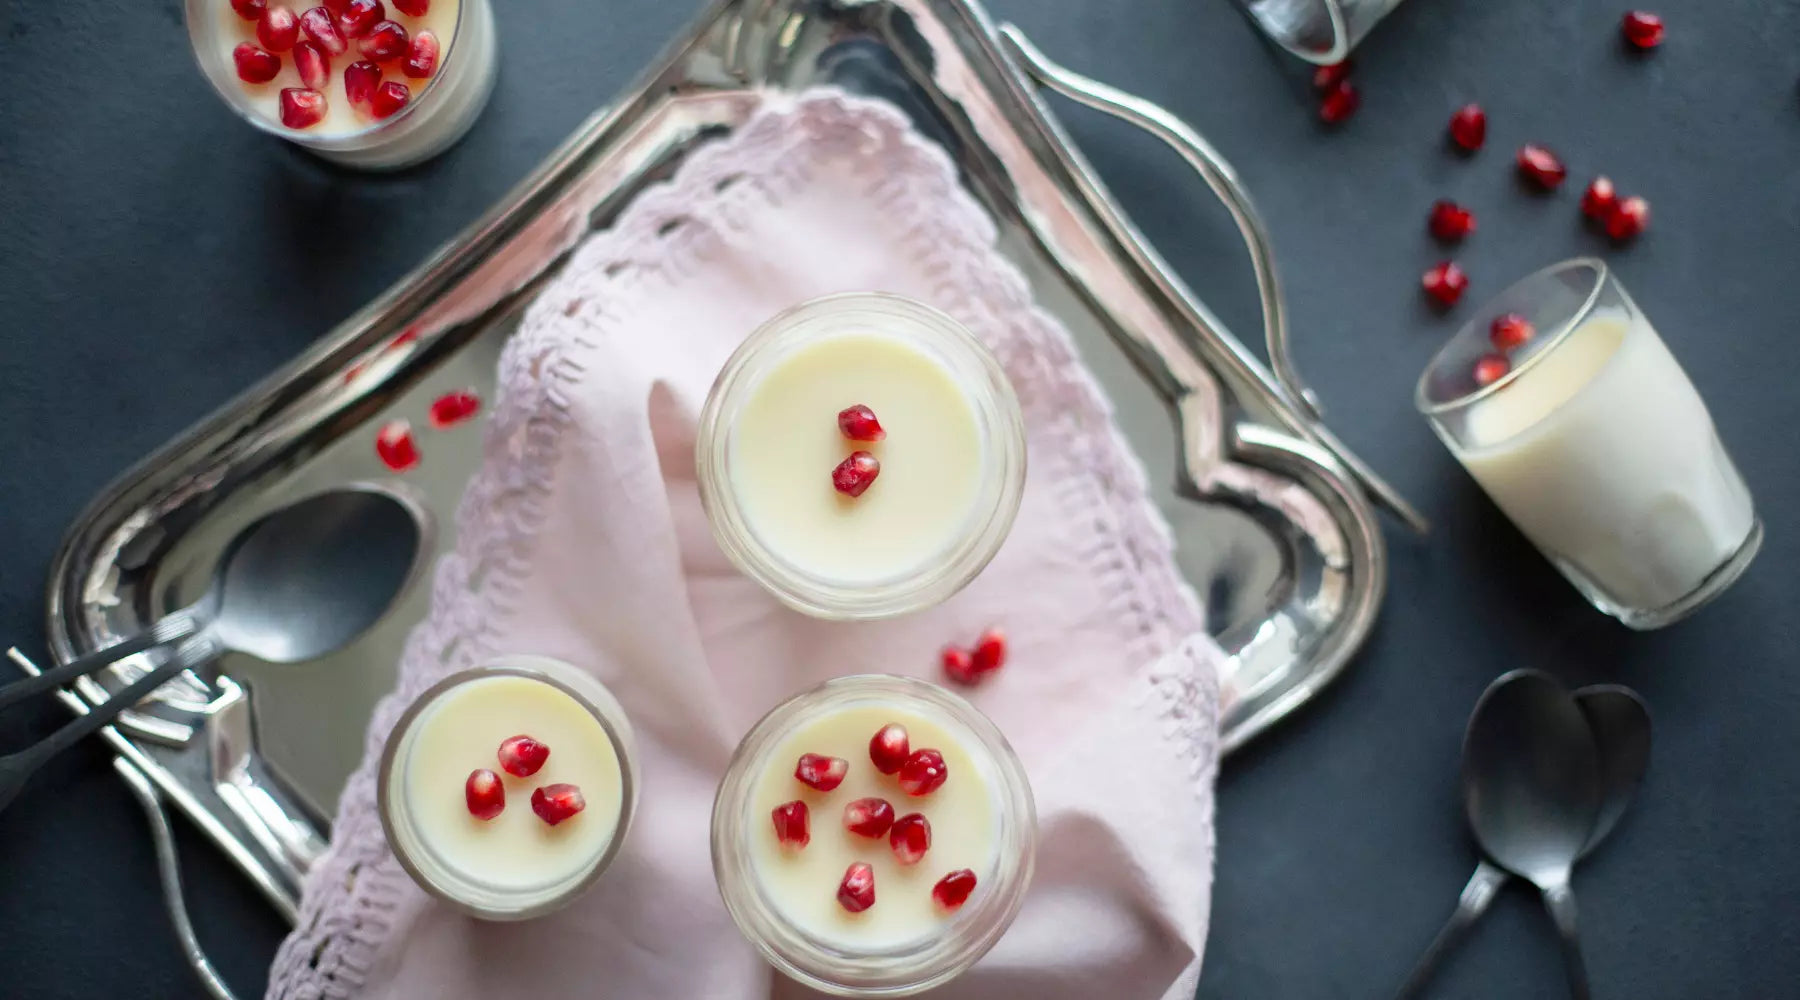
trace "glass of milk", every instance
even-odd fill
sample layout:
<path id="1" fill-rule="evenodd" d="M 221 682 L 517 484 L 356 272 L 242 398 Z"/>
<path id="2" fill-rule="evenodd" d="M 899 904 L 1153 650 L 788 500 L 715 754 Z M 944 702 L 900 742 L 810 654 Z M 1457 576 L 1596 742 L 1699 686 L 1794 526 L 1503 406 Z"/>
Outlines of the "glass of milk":
<path id="1" fill-rule="evenodd" d="M 1326 65 L 1340 62 L 1386 14 L 1399 5 L 1402 0 L 1235 0 L 1245 13 L 1273 40 L 1295 55 L 1315 64 Z"/>
<path id="2" fill-rule="evenodd" d="M 1761 544 L 1762 528 L 1746 484 L 1720 441 L 1704 402 L 1655 329 L 1602 260 L 1578 258 L 1552 266 L 1519 282 L 1484 307 L 1432 360 L 1418 383 L 1415 404 L 1454 455 L 1516 525 L 1594 605 L 1635 629 L 1654 629 L 1679 620 L 1724 590 L 1743 572 Z M 1501 318 L 1528 322 L 1532 335 L 1509 339 L 1494 330 Z"/>
<path id="3" fill-rule="evenodd" d="M 359 53 L 359 39 L 348 39 L 346 52 L 329 57 L 328 81 L 320 90 L 327 110 L 324 119 L 303 129 L 284 126 L 277 107 L 282 89 L 303 87 L 294 49 L 274 53 L 282 63 L 278 75 L 267 83 L 249 84 L 238 76 L 232 53 L 239 44 L 258 44 L 257 23 L 238 17 L 228 0 L 186 0 L 186 20 L 197 64 L 227 104 L 252 125 L 343 166 L 372 170 L 395 170 L 423 162 L 455 144 L 468 131 L 490 98 L 496 76 L 498 46 L 489 0 L 432 0 L 423 16 L 412 17 L 385 3 L 383 16 L 399 22 L 412 35 L 429 30 L 442 46 L 435 71 L 425 80 L 405 77 L 399 59 L 382 64 L 382 80 L 402 83 L 411 95 L 406 104 L 386 118 L 375 119 L 366 108 L 353 107 L 346 91 L 346 68 L 365 57 Z M 288 7 L 297 15 L 317 5 L 317 0 L 272 0 L 270 6 Z M 303 31 L 298 41 L 310 40 Z"/>

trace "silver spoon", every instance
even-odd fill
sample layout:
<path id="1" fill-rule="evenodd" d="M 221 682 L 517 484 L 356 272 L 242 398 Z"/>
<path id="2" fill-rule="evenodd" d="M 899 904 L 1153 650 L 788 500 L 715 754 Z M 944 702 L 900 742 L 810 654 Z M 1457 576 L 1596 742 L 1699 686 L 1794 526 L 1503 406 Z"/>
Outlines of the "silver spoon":
<path id="1" fill-rule="evenodd" d="M 1602 802 L 1597 821 L 1579 855 L 1583 858 L 1609 836 L 1631 803 L 1647 769 L 1652 730 L 1648 710 L 1635 691 L 1619 685 L 1596 685 L 1575 691 L 1575 700 L 1590 725 L 1599 757 Z M 1420 996 L 1442 961 L 1486 911 L 1509 874 L 1484 858 L 1463 890 L 1457 907 L 1413 970 L 1397 996 L 1403 1000 Z"/>
<path id="2" fill-rule="evenodd" d="M 197 604 L 164 617 L 140 635 L 0 689 L 0 709 L 34 693 L 45 692 L 135 653 L 178 642 L 171 657 L 107 700 L 29 748 L 0 758 L 0 811 L 15 798 L 31 775 L 52 757 L 101 728 L 175 676 L 233 650 L 276 663 L 291 663 L 323 656 L 347 644 L 380 619 L 411 576 L 422 546 L 420 520 L 409 507 L 385 492 L 353 488 L 320 494 L 263 516 L 238 534 L 221 558 L 208 592 Z"/>

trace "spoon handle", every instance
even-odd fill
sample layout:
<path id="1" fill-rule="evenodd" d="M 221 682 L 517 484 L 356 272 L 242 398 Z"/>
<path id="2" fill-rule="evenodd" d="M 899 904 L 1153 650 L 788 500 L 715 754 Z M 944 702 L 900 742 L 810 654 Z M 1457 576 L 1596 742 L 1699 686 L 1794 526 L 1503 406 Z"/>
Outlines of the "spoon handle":
<path id="1" fill-rule="evenodd" d="M 1566 882 L 1560 885 L 1546 886 L 1542 892 L 1544 902 L 1556 926 L 1561 942 L 1572 997 L 1576 1000 L 1590 1000 L 1590 991 L 1577 931 L 1577 906 L 1572 890 Z"/>
<path id="2" fill-rule="evenodd" d="M 85 675 L 92 673 L 124 658 L 190 636 L 199 630 L 199 623 L 191 613 L 178 612 L 160 619 L 147 630 L 113 645 L 92 652 L 66 664 L 0 687 L 0 710 L 35 694 L 52 690 Z"/>
<path id="3" fill-rule="evenodd" d="M 1478 865 L 1462 892 L 1457 907 L 1416 965 L 1397 995 L 1397 1000 L 1408 1000 L 1421 996 L 1443 959 L 1462 939 L 1477 920 L 1485 913 L 1498 890 L 1509 876 L 1506 872 L 1484 859 Z"/>

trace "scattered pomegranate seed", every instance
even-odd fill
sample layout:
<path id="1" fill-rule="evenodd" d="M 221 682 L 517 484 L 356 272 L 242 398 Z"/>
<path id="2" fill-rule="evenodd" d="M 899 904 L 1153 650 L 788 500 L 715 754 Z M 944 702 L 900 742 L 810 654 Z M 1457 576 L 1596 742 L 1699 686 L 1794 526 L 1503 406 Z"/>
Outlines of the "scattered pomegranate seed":
<path id="1" fill-rule="evenodd" d="M 299 21 L 302 31 L 325 53 L 331 55 L 341 55 L 347 50 L 347 43 L 337 27 L 330 11 L 319 5 L 309 9 L 300 15 Z"/>
<path id="2" fill-rule="evenodd" d="M 344 83 L 346 95 L 353 106 L 367 111 L 370 106 L 375 92 L 381 81 L 382 69 L 372 61 L 360 60 L 349 65 L 344 72 Z M 431 413 L 432 424 L 440 428 L 449 424 L 439 424 L 439 406 L 448 395 L 432 405 Z M 475 399 L 475 407 L 479 408 L 479 401 Z M 468 415 L 472 415 L 475 410 L 470 410 Z"/>
<path id="3" fill-rule="evenodd" d="M 285 88 L 278 94 L 279 116 L 284 126 L 294 129 L 304 129 L 316 124 L 325 117 L 327 106 L 325 96 L 316 89 Z M 417 464 L 417 453 L 410 443 L 410 433 L 405 433 L 393 452 L 397 456 L 410 452 L 411 459 L 396 465 L 397 458 L 389 458 L 385 452 L 382 459 L 398 472 Z M 378 437 L 378 451 L 382 450 L 384 437 Z"/>
<path id="4" fill-rule="evenodd" d="M 349 0 L 342 11 L 337 13 L 336 23 L 340 33 L 347 39 L 358 39 L 366 35 L 379 23 L 386 19 L 386 12 L 381 0 Z"/>
<path id="5" fill-rule="evenodd" d="M 478 413 L 481 405 L 479 397 L 470 389 L 447 391 L 433 402 L 428 411 L 428 421 L 434 429 L 443 430 L 470 419 Z M 371 86 L 379 78 L 380 68 L 371 63 L 359 61 L 347 69 L 345 74 L 346 88 L 353 103 L 357 102 L 359 93 L 365 77 Z M 356 87 L 352 86 L 352 71 L 360 67 L 368 68 L 359 72 Z"/>
<path id="6" fill-rule="evenodd" d="M 507 773 L 520 777 L 529 777 L 536 774 L 547 760 L 551 752 L 548 746 L 526 735 L 515 735 L 504 740 L 498 747 L 497 756 L 502 767 Z"/>
<path id="7" fill-rule="evenodd" d="M 916 797 L 927 795 L 943 785 L 947 779 L 947 766 L 940 752 L 934 749 L 920 749 L 908 756 L 899 771 L 899 785 L 908 795 Z"/>
<path id="8" fill-rule="evenodd" d="M 848 761 L 841 758 L 808 753 L 800 755 L 794 774 L 797 780 L 819 791 L 826 792 L 832 791 L 842 783 L 848 772 Z"/>
<path id="9" fill-rule="evenodd" d="M 845 806 L 843 820 L 845 827 L 851 832 L 865 837 L 878 838 L 887 834 L 895 820 L 895 813 L 890 803 L 883 799 L 871 797 L 854 800 Z"/>
<path id="10" fill-rule="evenodd" d="M 1422 285 L 1425 292 L 1442 307 L 1446 309 L 1454 306 L 1467 288 L 1468 278 L 1463 269 L 1452 261 L 1443 261 L 1426 271 L 1422 279 Z"/>
<path id="11" fill-rule="evenodd" d="M 1319 101 L 1318 114 L 1321 120 L 1329 124 L 1339 124 L 1351 117 L 1359 107 L 1360 97 L 1358 90 L 1347 78 L 1339 81 L 1329 90 L 1324 93 Z"/>
<path id="12" fill-rule="evenodd" d="M 1452 201 L 1440 200 L 1433 204 L 1429 218 L 1429 227 L 1431 234 L 1440 240 L 1448 242 L 1458 242 L 1466 237 L 1476 229 L 1476 221 L 1472 212 Z"/>
<path id="13" fill-rule="evenodd" d="M 1487 354 L 1478 359 L 1473 368 L 1473 378 L 1478 386 L 1488 386 L 1502 378 L 1510 371 L 1510 362 L 1506 357 L 1496 354 Z"/>
<path id="14" fill-rule="evenodd" d="M 1665 26 L 1661 17 L 1651 12 L 1636 10 L 1631 10 L 1622 17 L 1621 32 L 1626 42 L 1638 50 L 1648 50 L 1657 46 L 1663 41 Z"/>
<path id="15" fill-rule="evenodd" d="M 281 69 L 281 58 L 245 41 L 236 46 L 232 52 L 237 74 L 242 81 L 254 84 L 266 83 L 274 79 Z"/>
<path id="16" fill-rule="evenodd" d="M 901 817 L 894 821 L 889 833 L 890 848 L 901 865 L 912 865 L 921 860 L 929 849 L 931 838 L 930 823 L 922 814 L 915 813 Z"/>
<path id="17" fill-rule="evenodd" d="M 906 729 L 897 723 L 885 724 L 870 740 L 870 758 L 877 770 L 883 774 L 893 774 L 900 770 L 910 754 L 909 738 Z"/>
<path id="18" fill-rule="evenodd" d="M 359 49 L 363 56 L 378 62 L 388 62 L 405 56 L 409 49 L 409 37 L 405 27 L 391 20 L 383 20 L 373 26 L 359 42 Z"/>
<path id="19" fill-rule="evenodd" d="M 255 22 L 260 20 L 267 7 L 267 0 L 230 0 L 230 6 L 243 20 Z"/>
<path id="20" fill-rule="evenodd" d="M 393 0 L 394 6 L 403 13 L 415 17 L 423 17 L 429 10 L 430 0 Z"/>
<path id="21" fill-rule="evenodd" d="M 850 440 L 862 442 L 873 442 L 885 439 L 886 433 L 871 408 L 862 404 L 856 404 L 840 411 L 837 418 L 841 434 Z"/>
<path id="22" fill-rule="evenodd" d="M 301 42 L 294 47 L 293 54 L 295 64 L 304 85 L 314 90 L 322 90 L 330 79 L 330 58 L 312 42 Z"/>
<path id="23" fill-rule="evenodd" d="M 263 47 L 272 52 L 283 52 L 293 47 L 298 39 L 299 31 L 298 19 L 291 9 L 283 6 L 269 7 L 258 22 L 256 30 L 257 36 Z"/>
<path id="24" fill-rule="evenodd" d="M 534 813 L 547 824 L 554 826 L 585 810 L 585 799 L 577 786 L 565 783 L 556 783 L 535 789 L 531 797 L 531 803 Z"/>
<path id="25" fill-rule="evenodd" d="M 873 906 L 875 899 L 874 872 L 869 864 L 857 862 L 848 867 L 837 892 L 837 900 L 844 909 L 852 913 L 862 912 Z"/>
<path id="26" fill-rule="evenodd" d="M 349 0 L 322 0 L 322 2 L 329 12 L 335 15 L 343 13 L 348 6 Z"/>
<path id="27" fill-rule="evenodd" d="M 1585 190 L 1581 202 L 1581 212 L 1591 219 L 1604 222 L 1611 213 L 1617 201 L 1615 185 L 1605 175 L 1596 177 Z"/>
<path id="28" fill-rule="evenodd" d="M 977 879 L 974 873 L 968 869 L 960 869 L 951 872 L 938 881 L 932 889 L 932 897 L 938 906 L 946 910 L 955 910 L 965 903 L 976 887 Z"/>
<path id="29" fill-rule="evenodd" d="M 1334 90 L 1338 85 L 1348 79 L 1352 65 L 1348 58 L 1335 64 L 1318 66 L 1314 71 L 1312 78 L 1313 89 L 1322 94 Z"/>
<path id="30" fill-rule="evenodd" d="M 429 78 L 436 70 L 441 50 L 438 40 L 433 32 L 426 30 L 418 33 L 412 40 L 410 49 L 402 68 L 403 73 L 410 78 L 421 79 Z"/>
<path id="31" fill-rule="evenodd" d="M 390 469 L 396 472 L 404 472 L 419 465 L 420 457 L 409 423 L 403 420 L 395 420 L 382 426 L 376 435 L 376 452 L 381 461 Z M 306 93 L 316 97 L 322 110 L 323 104 L 323 96 L 311 91 L 294 91 L 290 89 L 282 91 L 283 107 L 283 122 L 287 122 L 286 103 L 289 93 Z M 321 109 L 319 117 L 324 117 Z"/>
<path id="32" fill-rule="evenodd" d="M 781 846 L 794 849 L 806 848 L 810 841 L 810 813 L 805 801 L 795 800 L 775 807 L 772 811 L 772 818 L 778 842 Z"/>
<path id="33" fill-rule="evenodd" d="M 974 658 L 971 652 L 959 646 L 950 645 L 943 648 L 940 655 L 943 669 L 948 678 L 960 684 L 973 685 L 978 679 L 974 666 Z"/>
<path id="34" fill-rule="evenodd" d="M 1520 174 L 1540 188 L 1547 191 L 1556 189 L 1567 176 L 1567 169 L 1558 156 L 1546 147 L 1528 143 L 1520 149 L 1517 155 L 1517 164 Z"/>
<path id="35" fill-rule="evenodd" d="M 1478 104 L 1470 103 L 1455 111 L 1449 120 L 1448 133 L 1451 140 L 1457 147 L 1468 152 L 1478 151 L 1485 142 L 1487 119 L 1484 111 Z"/>
<path id="36" fill-rule="evenodd" d="M 377 119 L 386 119 L 400 110 L 410 101 L 411 93 L 406 85 L 397 81 L 386 81 L 377 87 L 370 101 L 370 114 Z"/>
<path id="37" fill-rule="evenodd" d="M 854 452 L 833 470 L 832 477 L 834 488 L 839 492 L 853 498 L 861 496 L 873 483 L 879 474 L 881 463 L 868 451 L 859 450 Z"/>
<path id="38" fill-rule="evenodd" d="M 465 797 L 468 811 L 478 819 L 488 820 L 500 814 L 505 806 L 505 791 L 502 781 L 496 773 L 487 769 L 478 769 L 471 772 L 465 783 Z"/>
<path id="39" fill-rule="evenodd" d="M 985 675 L 1001 668 L 1005 664 L 1008 654 L 1008 644 L 1004 630 L 994 627 L 985 631 L 978 639 L 973 651 L 974 668 L 977 675 Z"/>
<path id="40" fill-rule="evenodd" d="M 1527 343 L 1535 334 L 1535 327 L 1526 319 L 1517 313 L 1507 313 L 1495 318 L 1490 325 L 1489 339 L 1495 348 L 1503 353 L 1513 351 Z"/>
<path id="41" fill-rule="evenodd" d="M 1631 196 L 1618 201 L 1605 220 L 1606 233 L 1614 240 L 1626 240 L 1636 237 L 1646 229 L 1649 221 L 1650 209 L 1647 200 L 1639 196 Z"/>

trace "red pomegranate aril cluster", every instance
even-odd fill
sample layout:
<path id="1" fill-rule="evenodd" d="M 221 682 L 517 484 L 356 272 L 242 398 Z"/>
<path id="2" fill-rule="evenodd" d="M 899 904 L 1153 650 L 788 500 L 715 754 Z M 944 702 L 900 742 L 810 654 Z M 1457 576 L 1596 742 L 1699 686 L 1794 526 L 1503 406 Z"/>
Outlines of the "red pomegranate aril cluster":
<path id="1" fill-rule="evenodd" d="M 1312 78 L 1312 85 L 1315 91 L 1321 94 L 1327 93 L 1349 78 L 1353 63 L 1347 58 L 1339 62 L 1315 67 Z"/>
<path id="2" fill-rule="evenodd" d="M 914 813 L 898 818 L 893 822 L 888 835 L 890 848 L 901 865 L 914 865 L 923 858 L 929 849 L 931 841 L 930 823 L 922 814 Z"/>
<path id="3" fill-rule="evenodd" d="M 554 783 L 534 790 L 531 797 L 531 805 L 535 814 L 548 825 L 555 826 L 579 813 L 585 809 L 585 799 L 577 786 L 566 783 Z"/>
<path id="4" fill-rule="evenodd" d="M 370 102 L 370 114 L 378 120 L 384 120 L 401 110 L 410 100 L 411 92 L 405 85 L 396 81 L 388 81 L 380 84 L 375 90 Z"/>
<path id="5" fill-rule="evenodd" d="M 329 56 L 312 42 L 301 42 L 296 45 L 293 52 L 296 68 L 305 87 L 313 91 L 322 91 L 329 81 L 331 66 Z M 318 98 L 322 107 L 325 102 L 321 93 Z"/>
<path id="6" fill-rule="evenodd" d="M 442 58 L 442 44 L 434 33 L 425 29 L 412 36 L 404 25 L 390 19 L 383 0 L 328 0 L 297 15 L 288 5 L 270 5 L 267 0 L 229 0 L 235 13 L 253 23 L 257 44 L 246 42 L 234 48 L 233 59 L 238 78 L 248 84 L 266 84 L 281 74 L 281 54 L 291 51 L 302 87 L 284 88 L 277 96 L 277 115 L 284 126 L 302 131 L 323 121 L 331 111 L 326 96 L 334 57 L 345 55 L 354 41 L 361 57 L 345 69 L 344 90 L 351 106 L 377 120 L 388 119 L 411 103 L 412 90 L 398 79 L 384 81 L 380 64 L 398 62 L 399 75 L 422 81 L 434 75 Z M 393 3 L 402 14 L 418 17 L 429 11 L 429 0 Z"/>
<path id="7" fill-rule="evenodd" d="M 970 869 L 958 869 L 947 874 L 935 884 L 932 890 L 932 898 L 939 907 L 952 911 L 962 907 L 977 886 L 977 876 Z"/>
<path id="8" fill-rule="evenodd" d="M 860 442 L 877 442 L 885 439 L 886 433 L 872 409 L 864 404 L 856 404 L 841 410 L 837 418 L 840 433 L 848 440 Z"/>
<path id="9" fill-rule="evenodd" d="M 1435 238 L 1447 242 L 1459 242 L 1476 229 L 1476 219 L 1472 212 L 1453 201 L 1439 200 L 1433 204 L 1428 223 L 1430 231 Z"/>
<path id="10" fill-rule="evenodd" d="M 870 740 L 870 758 L 877 771 L 885 775 L 892 775 L 899 771 L 910 755 L 909 735 L 904 727 L 896 723 L 890 723 L 879 729 Z"/>
<path id="11" fill-rule="evenodd" d="M 298 19 L 291 9 L 283 6 L 276 6 L 267 8 L 258 22 L 256 32 L 258 40 L 265 49 L 276 53 L 288 51 L 297 43 L 300 29 Z"/>
<path id="12" fill-rule="evenodd" d="M 358 39 L 368 34 L 379 23 L 385 20 L 386 12 L 381 0 L 350 0 L 336 16 L 336 24 L 340 33 L 347 39 Z"/>
<path id="13" fill-rule="evenodd" d="M 873 868 L 866 863 L 856 862 L 848 867 L 838 889 L 837 900 L 844 909 L 852 913 L 861 913 L 875 904 L 875 888 Z"/>
<path id="14" fill-rule="evenodd" d="M 504 740 L 499 746 L 497 755 L 502 768 L 508 773 L 518 777 L 529 777 L 535 775 L 542 767 L 550 755 L 550 747 L 526 735 L 515 735 Z"/>
<path id="15" fill-rule="evenodd" d="M 1521 176 L 1540 189 L 1546 191 L 1554 190 L 1566 179 L 1567 169 L 1560 157 L 1548 148 L 1537 144 L 1528 144 L 1520 148 L 1517 155 L 1517 166 Z"/>
<path id="16" fill-rule="evenodd" d="M 948 775 L 947 766 L 941 753 L 934 749 L 920 749 L 909 755 L 898 771 L 898 781 L 901 788 L 908 796 L 921 797 L 930 794 L 945 783 Z"/>
<path id="17" fill-rule="evenodd" d="M 772 819 L 778 843 L 785 848 L 802 849 L 810 843 L 810 813 L 805 801 L 795 800 L 777 806 L 772 811 Z"/>
<path id="18" fill-rule="evenodd" d="M 267 0 L 230 0 L 230 5 L 234 12 L 242 19 L 254 22 L 259 20 L 267 8 Z"/>
<path id="19" fill-rule="evenodd" d="M 1422 278 L 1422 287 L 1426 294 L 1443 309 L 1449 309 L 1456 304 L 1467 289 L 1469 279 L 1463 269 L 1453 261 L 1443 261 L 1426 271 Z"/>
<path id="20" fill-rule="evenodd" d="M 305 10 L 299 17 L 300 28 L 310 40 L 328 55 L 340 55 L 347 51 L 348 43 L 340 31 L 330 11 L 321 5 Z"/>
<path id="21" fill-rule="evenodd" d="M 364 57 L 379 62 L 389 62 L 399 59 L 408 53 L 410 46 L 410 37 L 404 26 L 390 20 L 383 20 L 373 26 L 358 42 L 359 50 Z"/>
<path id="22" fill-rule="evenodd" d="M 402 66 L 402 71 L 408 78 L 421 79 L 428 78 L 435 72 L 441 52 L 440 44 L 433 32 L 426 30 L 420 32 L 413 38 L 410 49 Z"/>
<path id="23" fill-rule="evenodd" d="M 279 57 L 246 41 L 235 47 L 233 57 L 237 75 L 244 82 L 258 84 L 266 83 L 274 79 L 280 72 L 281 62 Z"/>
<path id="24" fill-rule="evenodd" d="M 1003 630 L 995 626 L 984 632 L 971 649 L 948 645 L 941 651 L 941 662 L 947 676 L 952 680 L 965 685 L 977 684 L 1004 666 L 1008 653 L 1007 639 Z"/>
<path id="25" fill-rule="evenodd" d="M 1661 17 L 1648 11 L 1632 10 L 1623 15 L 1621 22 L 1621 33 L 1624 40 L 1636 50 L 1647 51 L 1660 45 L 1664 38 L 1665 26 Z"/>
<path id="26" fill-rule="evenodd" d="M 861 497 L 874 482 L 880 473 L 880 463 L 870 451 L 858 450 L 847 457 L 833 470 L 832 477 L 833 486 L 840 493 L 853 498 Z"/>
<path id="27" fill-rule="evenodd" d="M 313 89 L 297 88 L 284 88 L 278 96 L 278 104 L 280 120 L 284 126 L 295 129 L 304 129 L 316 124 L 324 118 L 327 110 L 324 95 Z M 416 464 L 416 452 L 412 461 L 403 466 L 389 462 L 390 467 L 397 469 Z"/>
<path id="28" fill-rule="evenodd" d="M 369 110 L 375 93 L 381 81 L 382 71 L 378 65 L 370 61 L 362 60 L 353 63 L 346 68 L 344 78 L 346 95 L 353 106 L 365 111 Z"/>
<path id="29" fill-rule="evenodd" d="M 505 808 L 505 791 L 502 779 L 493 771 L 486 768 L 472 771 L 465 783 L 465 801 L 470 814 L 481 820 L 489 820 L 500 814 Z"/>
<path id="30" fill-rule="evenodd" d="M 1457 110 L 1449 120 L 1448 135 L 1451 142 L 1460 149 L 1471 153 L 1480 149 L 1485 142 L 1487 122 L 1487 118 L 1484 111 L 1478 104 L 1470 103 Z"/>
<path id="31" fill-rule="evenodd" d="M 846 830 L 864 837 L 877 838 L 884 837 L 895 823 L 895 812 L 891 804 L 882 798 L 870 797 L 852 801 L 845 806 L 843 820 Z"/>
<path id="32" fill-rule="evenodd" d="M 1642 233 L 1648 226 L 1650 210 L 1648 201 L 1640 196 L 1630 196 L 1618 201 L 1609 214 L 1605 222 L 1605 228 L 1608 235 L 1617 242 L 1634 238 Z"/>
<path id="33" fill-rule="evenodd" d="M 845 759 L 809 753 L 799 756 L 794 774 L 797 780 L 819 791 L 828 792 L 837 788 L 848 774 L 849 763 Z"/>

